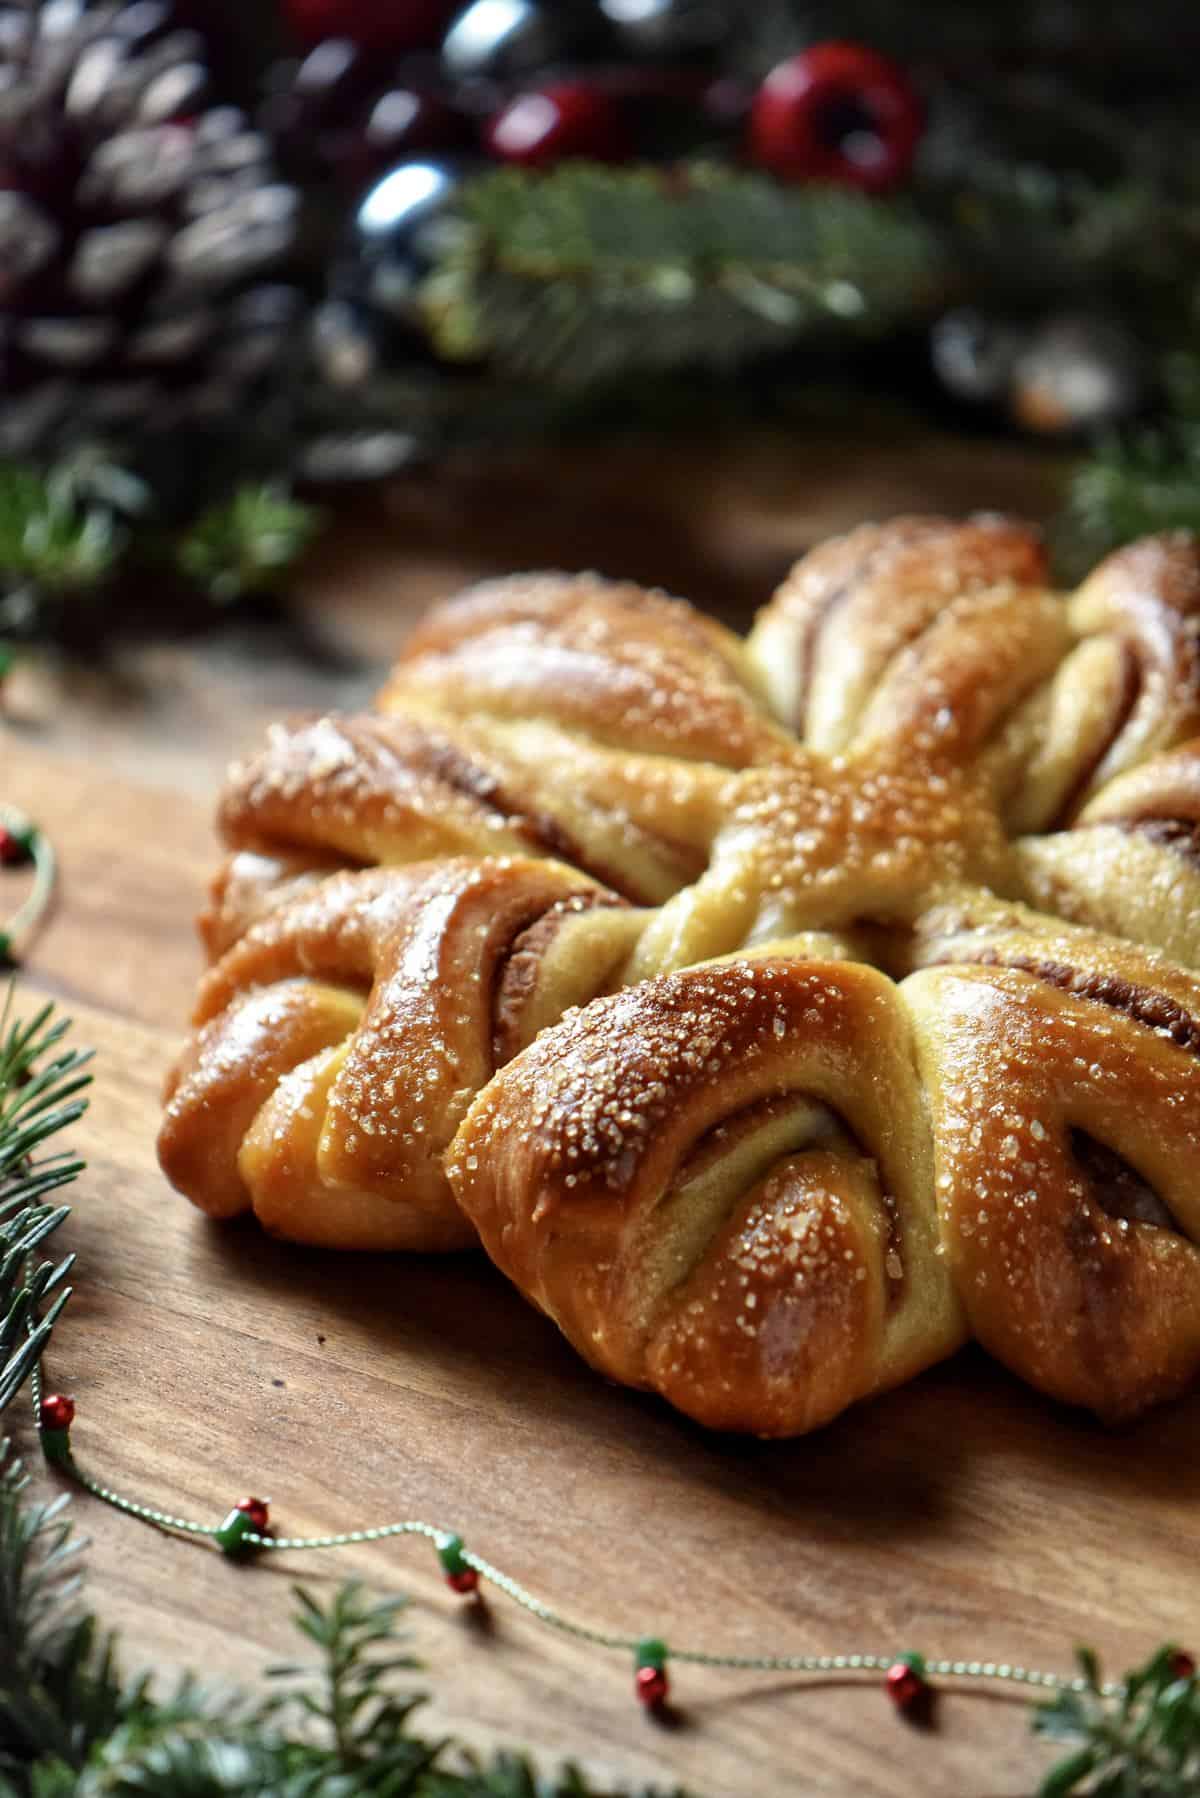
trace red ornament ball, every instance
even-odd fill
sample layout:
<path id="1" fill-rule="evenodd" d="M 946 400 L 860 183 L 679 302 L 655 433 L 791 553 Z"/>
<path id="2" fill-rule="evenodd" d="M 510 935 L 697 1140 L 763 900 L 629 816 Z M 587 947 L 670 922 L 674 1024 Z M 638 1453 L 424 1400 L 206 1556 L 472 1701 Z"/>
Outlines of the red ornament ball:
<path id="1" fill-rule="evenodd" d="M 40 1426 L 43 1430 L 60 1431 L 69 1429 L 76 1416 L 76 1407 L 72 1397 L 60 1394 L 50 1394 L 42 1400 L 39 1411 Z"/>
<path id="2" fill-rule="evenodd" d="M 330 37 L 341 37 L 370 48 L 403 51 L 436 47 L 448 23 L 461 4 L 461 0 L 284 0 L 284 12 L 295 34 L 308 45 Z"/>
<path id="3" fill-rule="evenodd" d="M 522 167 L 544 167 L 572 156 L 612 162 L 625 159 L 631 147 L 621 106 L 605 93 L 584 81 L 564 81 L 516 95 L 489 122 L 483 135 L 487 149 L 496 158 Z"/>
<path id="4" fill-rule="evenodd" d="M 446 1582 L 450 1588 L 460 1595 L 470 1595 L 478 1589 L 479 1577 L 478 1572 L 473 1567 L 465 1567 L 460 1571 L 447 1573 Z"/>
<path id="5" fill-rule="evenodd" d="M 269 1508 L 266 1502 L 255 1497 L 247 1497 L 237 1502 L 235 1509 L 245 1515 L 250 1522 L 254 1533 L 262 1535 L 267 1532 L 269 1525 Z"/>
<path id="6" fill-rule="evenodd" d="M 885 1676 L 885 1684 L 888 1696 L 900 1711 L 910 1711 L 922 1701 L 928 1689 L 922 1676 L 906 1660 L 899 1660 L 889 1667 Z"/>
<path id="7" fill-rule="evenodd" d="M 778 65 L 766 78 L 752 102 L 748 141 L 754 161 L 785 181 L 825 180 L 878 193 L 898 187 L 909 174 L 923 128 L 923 107 L 904 70 L 876 52 L 853 43 L 833 42 L 815 45 Z"/>
<path id="8" fill-rule="evenodd" d="M 1188 1680 L 1194 1677 L 1196 1670 L 1196 1661 L 1190 1654 L 1182 1650 L 1176 1650 L 1171 1655 L 1168 1662 L 1168 1669 L 1173 1679 L 1177 1681 Z"/>
<path id="9" fill-rule="evenodd" d="M 635 1675 L 635 1693 L 640 1702 L 648 1708 L 659 1708 L 667 1699 L 669 1688 L 668 1675 L 663 1668 L 648 1665 L 637 1668 Z"/>

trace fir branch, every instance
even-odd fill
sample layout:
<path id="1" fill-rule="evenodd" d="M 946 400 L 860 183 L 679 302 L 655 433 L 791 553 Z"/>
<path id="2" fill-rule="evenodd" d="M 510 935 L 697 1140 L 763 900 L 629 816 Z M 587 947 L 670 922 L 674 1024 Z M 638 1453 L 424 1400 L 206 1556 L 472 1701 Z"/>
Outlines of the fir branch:
<path id="1" fill-rule="evenodd" d="M 497 372 L 577 386 L 639 371 L 701 364 L 720 369 L 803 340 L 870 337 L 926 313 L 941 290 L 943 272 L 937 238 L 905 204 L 827 188 L 789 189 L 764 178 L 701 165 L 667 175 L 655 170 L 622 171 L 574 163 L 543 176 L 503 170 L 465 185 L 456 220 L 445 228 L 441 260 L 421 289 L 420 304 L 437 350 L 450 359 L 470 362 L 486 355 Z"/>
<path id="2" fill-rule="evenodd" d="M 40 634 L 85 601 L 95 601 L 138 566 L 172 565 L 213 602 L 221 604 L 274 587 L 315 536 L 320 515 L 292 499 L 278 482 L 247 482 L 193 516 L 165 517 L 157 496 L 139 475 L 110 461 L 99 449 L 82 449 L 45 471 L 18 464 L 0 464 L 0 631 L 21 639 Z"/>
<path id="3" fill-rule="evenodd" d="M 55 589 L 78 589 L 96 586 L 112 571 L 120 554 L 120 541 L 110 509 L 80 499 L 69 484 L 22 465 L 0 465 L 0 573 L 10 577 L 24 577 Z"/>
<path id="4" fill-rule="evenodd" d="M 599 1792 L 572 1766 L 543 1781 L 524 1757 L 504 1752 L 485 1762 L 445 1743 L 428 1741 L 410 1728 L 410 1717 L 423 1699 L 389 1690 L 390 1677 L 417 1664 L 398 1648 L 397 1620 L 403 1602 L 371 1603 L 356 1584 L 339 1589 L 324 1607 L 299 1588 L 295 1626 L 321 1650 L 321 1662 L 298 1692 L 265 1701 L 240 1694 L 214 1695 L 186 1679 L 171 1699 L 156 1705 L 144 1684 L 122 1688 L 109 1643 L 100 1648 L 77 1625 L 46 1637 L 43 1652 L 15 1675 L 0 1657 L 0 1743 L 9 1735 L 6 1703 L 25 1726 L 19 1741 L 35 1743 L 35 1753 L 0 1756 L 0 1798 L 260 1798 L 600 1798 Z M 52 1556 L 69 1553 L 69 1532 L 52 1509 L 47 1524 L 18 1518 L 15 1539 L 0 1530 L 0 1557 L 29 1555 L 27 1544 L 49 1531 Z M 60 1604 L 50 1579 L 40 1597 L 52 1610 Z M 29 1646 L 29 1617 L 16 1620 L 17 1639 Z M 32 1699 L 50 1695 L 30 1721 Z M 75 1642 L 85 1642 L 91 1661 L 75 1652 Z M 0 1523 L 4 1522 L 6 1495 L 0 1489 Z M 14 1705 L 11 1692 L 20 1686 L 24 1701 Z M 291 1676 L 301 1669 L 271 1669 Z"/>
<path id="5" fill-rule="evenodd" d="M 295 1627 L 320 1650 L 321 1660 L 315 1672 L 315 1688 L 301 1691 L 296 1701 L 305 1715 L 319 1725 L 327 1747 L 342 1771 L 350 1772 L 370 1764 L 393 1779 L 407 1778 L 410 1784 L 436 1758 L 437 1750 L 411 1736 L 407 1722 L 421 1700 L 411 1697 L 397 1698 L 388 1692 L 385 1682 L 393 1672 L 414 1670 L 420 1664 L 406 1653 L 377 1653 L 397 1646 L 396 1620 L 408 1601 L 401 1598 L 372 1603 L 356 1581 L 341 1587 L 325 1610 L 304 1587 L 293 1588 L 297 1606 Z M 311 1674 L 311 1670 L 289 1665 L 268 1670 L 274 1679 Z"/>
<path id="6" fill-rule="evenodd" d="M 467 1755 L 460 1770 L 452 1771 L 435 1767 L 419 1788 L 419 1798 L 602 1798 L 577 1766 L 567 1763 L 555 1777 L 539 1777 L 532 1763 L 523 1756 L 501 1753 L 486 1763 Z M 669 1791 L 643 1786 L 628 1798 L 688 1798 L 682 1787 L 673 1787 Z"/>
<path id="7" fill-rule="evenodd" d="M 1200 533 L 1200 352 L 1175 352 L 1165 359 L 1162 381 L 1168 404 L 1163 419 L 1153 427 L 1144 426 L 1113 435 L 1094 449 L 1073 476 L 1061 532 L 1070 574 L 1080 573 L 1110 550 L 1145 534 L 1180 529 Z"/>
<path id="8" fill-rule="evenodd" d="M 1035 1713 L 1034 1730 L 1053 1740 L 1074 1745 L 1074 1751 L 1049 1772 L 1039 1789 L 1039 1798 L 1067 1798 L 1071 1793 L 1096 1798 L 1192 1798 L 1200 1788 L 1200 1688 L 1194 1675 L 1178 1676 L 1175 1649 L 1162 1647 L 1144 1666 L 1128 1675 L 1115 1696 L 1104 1693 L 1096 1656 L 1086 1649 L 1076 1655 L 1085 1687 L 1083 1691 L 1063 1690 Z"/>
<path id="9" fill-rule="evenodd" d="M 1095 450 L 1073 477 L 1069 496 L 1067 525 L 1080 545 L 1076 554 L 1082 566 L 1120 545 L 1150 533 L 1178 529 L 1200 532 L 1200 425 L 1175 425 L 1110 440 Z"/>
<path id="10" fill-rule="evenodd" d="M 0 463 L 0 628 L 22 637 L 33 636 L 56 610 L 94 599 L 109 589 L 125 565 L 137 532 L 152 507 L 147 487 L 135 474 L 113 463 L 98 447 L 81 447 L 45 469 L 18 463 Z"/>
<path id="11" fill-rule="evenodd" d="M 66 1152 L 38 1153 L 46 1142 L 79 1119 L 87 1105 L 80 1096 L 91 1080 L 85 1069 L 91 1054 L 62 1047 L 70 1023 L 55 1018 L 52 1005 L 44 1005 L 27 1024 L 12 1017 L 13 987 L 11 983 L 0 1016 L 0 1415 L 8 1407 L 40 1358 L 70 1292 L 65 1283 L 74 1261 L 70 1256 L 56 1264 L 39 1258 L 39 1251 L 70 1214 L 67 1207 L 47 1204 L 48 1195 L 74 1180 L 84 1164 Z"/>
<path id="12" fill-rule="evenodd" d="M 111 578 L 121 558 L 124 539 L 107 507 L 79 503 L 50 476 L 22 465 L 0 464 L 0 629 L 27 636 L 33 630 L 47 597 L 95 592 Z"/>
<path id="13" fill-rule="evenodd" d="M 8 1461 L 6 1444 L 0 1446 L 0 1776 L 14 1792 L 25 1793 L 27 1770 L 40 1762 L 78 1772 L 95 1742 L 106 1739 L 120 1718 L 145 1704 L 144 1686 L 123 1694 L 115 1669 L 112 1638 L 101 1640 L 95 1618 L 79 1612 L 77 1560 L 80 1549 L 64 1516 L 65 1496 L 43 1505 L 26 1501 L 27 1480 L 20 1461 Z"/>
<path id="14" fill-rule="evenodd" d="M 174 554 L 181 571 L 214 602 L 225 604 L 237 598 L 276 587 L 283 573 L 301 556 L 320 528 L 320 515 L 312 508 L 295 501 L 277 484 L 249 484 L 238 489 L 231 498 L 210 508 L 182 534 Z"/>

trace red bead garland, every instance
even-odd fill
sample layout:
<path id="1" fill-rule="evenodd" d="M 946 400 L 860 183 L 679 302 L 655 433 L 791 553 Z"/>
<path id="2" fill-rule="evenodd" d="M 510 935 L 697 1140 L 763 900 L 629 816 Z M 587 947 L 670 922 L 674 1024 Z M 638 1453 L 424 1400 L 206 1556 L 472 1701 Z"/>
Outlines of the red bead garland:
<path id="1" fill-rule="evenodd" d="M 662 1668 L 650 1666 L 642 1666 L 635 1671 L 635 1690 L 638 1700 L 645 1706 L 652 1709 L 661 1707 L 666 1701 L 669 1691 L 669 1680 L 666 1671 Z"/>
<path id="2" fill-rule="evenodd" d="M 1196 1673 L 1196 1662 L 1192 1655 L 1182 1650 L 1175 1650 L 1171 1655 L 1168 1662 L 1168 1667 L 1173 1679 L 1180 1681 L 1192 1679 Z"/>
<path id="3" fill-rule="evenodd" d="M 458 1594 L 466 1596 L 475 1592 L 480 1584 L 477 1570 L 469 1564 L 465 1556 L 463 1539 L 455 1533 L 442 1538 L 437 1544 L 437 1553 L 447 1585 Z"/>
<path id="4" fill-rule="evenodd" d="M 43 1399 L 39 1408 L 39 1426 L 44 1431 L 64 1431 L 70 1428 L 76 1416 L 76 1408 L 74 1400 L 70 1396 L 59 1394 L 50 1394 Z"/>
<path id="5" fill-rule="evenodd" d="M 751 110 L 749 142 L 753 160 L 785 181 L 826 180 L 879 193 L 896 187 L 907 177 L 924 127 L 921 101 L 904 72 L 888 59 L 858 44 L 832 42 L 816 45 L 778 65 L 761 85 Z"/>
<path id="6" fill-rule="evenodd" d="M 29 861 L 31 853 L 31 846 L 27 835 L 12 830 L 0 823 L 0 866 L 19 866 Z"/>
<path id="7" fill-rule="evenodd" d="M 487 148 L 496 158 L 522 167 L 541 168 L 570 157 L 584 157 L 611 162 L 623 160 L 631 146 L 620 106 L 614 99 L 585 81 L 563 81 L 517 95 L 492 118 L 484 133 Z"/>
<path id="8" fill-rule="evenodd" d="M 255 1534 L 265 1535 L 269 1527 L 269 1508 L 267 1502 L 255 1497 L 245 1497 L 236 1504 L 235 1509 L 247 1517 Z"/>
<path id="9" fill-rule="evenodd" d="M 901 1712 L 909 1714 L 928 1698 L 929 1688 L 924 1677 L 924 1663 L 920 1655 L 910 1654 L 900 1658 L 889 1667 L 885 1675 L 885 1688 L 889 1697 Z"/>
<path id="10" fill-rule="evenodd" d="M 665 1705 L 669 1692 L 669 1679 L 666 1669 L 668 1650 L 666 1643 L 658 1637 L 646 1637 L 639 1640 L 635 1648 L 634 1692 L 639 1702 L 649 1709 L 656 1710 Z"/>

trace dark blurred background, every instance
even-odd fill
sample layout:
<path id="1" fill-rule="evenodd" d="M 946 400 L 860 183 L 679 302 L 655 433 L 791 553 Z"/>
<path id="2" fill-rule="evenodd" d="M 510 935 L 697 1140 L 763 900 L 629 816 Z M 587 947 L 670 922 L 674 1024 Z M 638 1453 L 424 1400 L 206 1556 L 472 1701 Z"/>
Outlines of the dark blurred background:
<path id="1" fill-rule="evenodd" d="M 133 0 L 0 0 L 0 636 L 11 648 L 144 613 L 148 576 L 161 621 L 282 585 L 323 524 L 352 513 L 359 490 L 400 482 L 408 515 L 441 515 L 431 490 L 466 467 L 476 496 L 527 453 L 562 444 L 583 461 L 645 441 L 688 448 L 766 433 L 801 461 L 824 446 L 941 440 L 1019 448 L 1055 488 L 1051 530 L 1064 574 L 1143 530 L 1200 523 L 1200 167 L 1194 94 L 1200 9 L 1169 4 L 1089 5 L 1057 0 L 735 4 L 726 0 Z"/>

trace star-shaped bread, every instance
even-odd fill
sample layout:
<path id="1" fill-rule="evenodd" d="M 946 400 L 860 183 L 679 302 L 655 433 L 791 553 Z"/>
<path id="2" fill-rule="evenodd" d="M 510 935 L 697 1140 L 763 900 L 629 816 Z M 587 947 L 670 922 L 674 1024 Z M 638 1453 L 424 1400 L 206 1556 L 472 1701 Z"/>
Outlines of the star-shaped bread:
<path id="1" fill-rule="evenodd" d="M 654 1390 L 709 1426 L 797 1434 L 951 1353 L 969 1334 L 1042 1391 L 1120 1419 L 1188 1386 L 1200 1364 L 1200 548 L 1185 536 L 1152 537 L 1108 558 L 1074 594 L 1052 590 L 1037 535 L 1009 519 L 902 519 L 824 544 L 800 562 L 742 640 L 680 600 L 594 576 L 533 575 L 484 583 L 427 616 L 369 714 L 288 722 L 230 776 L 219 818 L 230 853 L 201 926 L 210 954 L 189 1043 L 171 1081 L 159 1152 L 171 1181 L 213 1216 L 253 1210 L 272 1233 L 337 1248 L 442 1250 L 475 1242 L 605 1375 Z"/>

